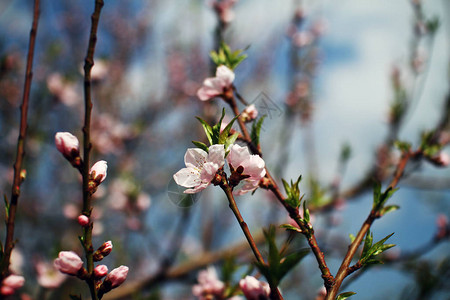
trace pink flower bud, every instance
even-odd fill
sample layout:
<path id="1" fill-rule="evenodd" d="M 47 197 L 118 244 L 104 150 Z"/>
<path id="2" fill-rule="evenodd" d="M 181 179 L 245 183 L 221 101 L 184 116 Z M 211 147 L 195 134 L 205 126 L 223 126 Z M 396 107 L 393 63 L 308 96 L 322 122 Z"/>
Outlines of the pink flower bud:
<path id="1" fill-rule="evenodd" d="M 55 136 L 55 143 L 58 150 L 60 152 L 68 159 L 73 158 L 77 156 L 79 156 L 79 142 L 77 138 L 75 136 L 68 132 L 58 132 Z"/>
<path id="2" fill-rule="evenodd" d="M 94 274 L 97 279 L 103 278 L 103 277 L 107 275 L 108 271 L 108 269 L 106 265 L 98 265 L 98 266 L 94 268 Z"/>
<path id="3" fill-rule="evenodd" d="M 269 296 L 270 294 L 270 288 L 268 284 L 269 283 L 259 281 L 255 277 L 251 276 L 246 276 L 245 278 L 240 280 L 239 285 L 242 291 L 248 300 L 257 300 L 261 298 L 259 297 L 265 298 Z"/>
<path id="4" fill-rule="evenodd" d="M 251 104 L 245 108 L 241 115 L 241 119 L 242 118 L 244 122 L 248 122 L 253 120 L 257 118 L 258 112 L 254 104 Z"/>
<path id="5" fill-rule="evenodd" d="M 85 215 L 79 215 L 77 220 L 78 220 L 79 225 L 83 227 L 87 227 L 89 224 L 89 218 Z"/>
<path id="6" fill-rule="evenodd" d="M 95 261 L 99 261 L 103 259 L 103 258 L 111 253 L 113 246 L 111 241 L 106 241 L 108 242 L 103 243 L 96 251 L 93 256 L 94 260 Z"/>
<path id="7" fill-rule="evenodd" d="M 61 251 L 59 254 L 57 259 L 55 259 L 54 264 L 55 268 L 59 270 L 60 272 L 65 273 L 71 275 L 77 275 L 78 271 L 82 268 L 83 264 L 83 262 L 81 259 L 75 252 L 71 251 Z"/>
<path id="8" fill-rule="evenodd" d="M 438 159 L 441 165 L 444 166 L 448 166 L 450 163 L 450 157 L 447 153 L 441 152 Z"/>
<path id="9" fill-rule="evenodd" d="M 103 160 L 96 162 L 91 168 L 90 170 L 90 174 L 92 179 L 99 184 L 102 182 L 103 182 L 107 175 L 107 162 Z"/>
<path id="10" fill-rule="evenodd" d="M 19 289 L 20 288 L 24 285 L 25 280 L 23 276 L 15 275 L 10 275 L 2 281 L 2 285 L 0 289 L 0 294 L 5 296 L 14 294 L 15 290 Z"/>
<path id="11" fill-rule="evenodd" d="M 127 266 L 121 266 L 119 267 L 114 269 L 109 273 L 105 279 L 105 282 L 109 282 L 111 284 L 111 288 L 115 288 L 122 284 L 126 279 L 129 269 Z"/>

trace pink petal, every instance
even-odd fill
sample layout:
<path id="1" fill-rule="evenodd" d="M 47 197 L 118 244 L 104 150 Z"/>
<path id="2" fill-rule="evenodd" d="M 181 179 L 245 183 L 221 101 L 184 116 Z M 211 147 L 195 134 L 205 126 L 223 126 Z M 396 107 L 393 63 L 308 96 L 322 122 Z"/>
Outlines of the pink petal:
<path id="1" fill-rule="evenodd" d="M 224 65 L 220 65 L 216 70 L 216 78 L 220 78 L 222 81 L 224 85 L 224 86 L 221 87 L 227 87 L 231 85 L 235 78 L 235 75 L 233 71 Z"/>
<path id="2" fill-rule="evenodd" d="M 193 168 L 183 168 L 173 175 L 173 178 L 178 185 L 189 188 L 193 187 L 201 183 L 199 171 Z"/>
<path id="3" fill-rule="evenodd" d="M 186 151 L 184 159 L 185 163 L 185 164 L 187 168 L 197 168 L 203 166 L 203 164 L 207 161 L 208 153 L 201 149 L 197 148 L 190 148 Z"/>

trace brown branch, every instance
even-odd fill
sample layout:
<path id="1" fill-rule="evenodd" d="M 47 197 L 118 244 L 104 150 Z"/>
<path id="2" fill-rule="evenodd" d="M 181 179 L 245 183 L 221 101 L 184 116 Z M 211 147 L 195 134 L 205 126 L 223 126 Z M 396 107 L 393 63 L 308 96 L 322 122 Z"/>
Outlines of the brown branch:
<path id="1" fill-rule="evenodd" d="M 328 300 L 333 300 L 335 299 L 344 279 L 352 272 L 355 271 L 351 268 L 348 268 L 350 264 L 365 236 L 368 231 L 373 223 L 379 216 L 378 212 L 376 210 L 372 209 L 369 215 L 361 227 L 355 239 L 349 248 L 337 273 L 333 284 L 330 289 L 327 288 L 328 293 L 325 299 Z M 414 157 L 421 155 L 421 152 L 417 152 L 413 153 L 409 152 L 405 152 L 402 157 L 398 165 L 393 178 L 388 188 L 394 189 L 397 185 L 404 172 L 404 170 L 409 160 Z"/>
<path id="2" fill-rule="evenodd" d="M 24 147 L 27 129 L 27 117 L 30 92 L 33 74 L 32 69 L 34 54 L 35 44 L 40 13 L 40 0 L 35 0 L 32 26 L 30 34 L 26 70 L 23 96 L 21 108 L 20 129 L 17 145 L 16 158 L 14 165 L 14 175 L 11 198 L 7 212 L 6 220 L 7 232 L 4 247 L 4 251 L 1 264 L 1 268 L 0 281 L 8 275 L 11 253 L 14 246 L 14 233 L 15 219 L 19 196 L 20 194 L 20 186 L 24 178 L 21 178 L 22 166 L 25 154 Z"/>
<path id="3" fill-rule="evenodd" d="M 309 245 L 318 263 L 325 286 L 330 286 L 333 280 L 333 277 L 326 263 L 323 253 L 319 247 L 312 228 L 308 228 L 301 220 L 298 208 L 296 209 L 287 204 L 284 197 L 275 181 L 266 166 L 266 176 L 269 180 L 268 189 L 272 192 L 287 211 L 292 219 L 295 220 L 298 225 L 307 239 Z M 260 156 L 262 155 L 259 145 L 255 145 L 252 141 L 244 122 L 239 118 L 237 118 L 244 140 L 248 145 L 251 151 Z M 236 102 L 233 95 L 228 95 L 224 99 L 230 106 L 236 116 L 239 115 L 239 111 L 237 107 Z"/>
<path id="4" fill-rule="evenodd" d="M 91 26 L 89 42 L 84 67 L 84 88 L 85 108 L 84 127 L 82 128 L 83 134 L 83 162 L 82 176 L 83 206 L 82 213 L 87 216 L 90 217 L 92 209 L 91 201 L 92 193 L 89 188 L 90 149 L 91 151 L 90 132 L 92 104 L 91 93 L 91 70 L 94 64 L 94 55 L 97 38 L 97 33 L 101 10 L 104 4 L 104 0 L 95 0 L 95 8 L 91 18 Z M 98 299 L 97 293 L 95 287 L 95 283 L 92 276 L 94 265 L 93 256 L 92 233 L 93 225 L 91 222 L 90 226 L 83 228 L 83 245 L 87 262 L 87 269 L 89 277 L 86 281 L 89 286 L 92 298 L 96 300 Z"/>

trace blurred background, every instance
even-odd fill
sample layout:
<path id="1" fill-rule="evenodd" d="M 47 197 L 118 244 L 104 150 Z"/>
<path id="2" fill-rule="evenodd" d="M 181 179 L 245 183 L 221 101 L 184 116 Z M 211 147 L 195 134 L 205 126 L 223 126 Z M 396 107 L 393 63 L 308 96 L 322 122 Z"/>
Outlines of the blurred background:
<path id="1" fill-rule="evenodd" d="M 349 242 L 348 234 L 356 234 L 372 206 L 372 179 L 388 183 L 400 154 L 393 144 L 395 140 L 408 141 L 417 149 L 423 132 L 439 129 L 441 144 L 448 144 L 450 133 L 448 126 L 450 6 L 449 0 L 405 1 L 298 1 L 242 0 L 226 6 L 224 1 L 106 1 L 101 15 L 93 74 L 92 161 L 108 160 L 108 176 L 95 195 L 94 246 L 112 239 L 115 251 L 103 261 L 111 269 L 123 263 L 131 268 L 126 284 L 110 294 L 111 299 L 118 299 L 120 292 L 127 299 L 194 299 L 190 292 L 198 271 L 211 263 L 219 271 L 232 255 L 240 266 L 231 279 L 235 284 L 252 262 L 242 234 L 220 189 L 211 187 L 192 198 L 184 199 L 171 176 L 184 166 L 183 157 L 192 140 L 206 141 L 195 115 L 215 123 L 226 104 L 218 99 L 202 102 L 195 96 L 203 81 L 216 72 L 208 53 L 224 41 L 233 49 L 245 49 L 248 58 L 236 68 L 235 86 L 240 94 L 266 116 L 261 135 L 261 144 L 266 164 L 280 182 L 304 175 L 300 188 L 316 211 L 313 222 L 318 240 L 333 274 L 337 272 Z M 34 299 L 65 299 L 69 293 L 82 293 L 88 289 L 77 279 L 60 277 L 47 268 L 60 250 L 82 251 L 77 236 L 82 234 L 76 219 L 81 209 L 81 182 L 79 174 L 56 150 L 53 137 L 57 131 L 69 131 L 81 140 L 83 119 L 83 64 L 87 46 L 94 1 L 56 1 L 42 0 L 29 114 L 25 164 L 27 179 L 22 186 L 16 230 L 17 243 L 13 258 L 13 268 L 26 277 L 26 286 L 20 291 Z M 395 231 L 389 242 L 398 245 L 387 252 L 387 263 L 353 275 L 344 289 L 357 292 L 356 299 L 450 299 L 448 223 L 450 212 L 450 171 L 423 161 L 412 163 L 391 202 L 402 207 L 377 221 L 372 228 L 376 241 Z M 3 0 L 0 4 L 0 171 L 2 193 L 9 195 L 18 133 L 19 113 L 33 3 L 21 0 Z M 261 241 L 261 228 L 289 222 L 287 214 L 269 193 L 259 191 L 236 199 L 251 230 Z M 315 259 L 310 254 L 280 285 L 285 299 L 314 299 L 323 284 Z M 294 250 L 306 247 L 303 236 L 296 236 L 290 245 Z M 279 230 L 280 244 L 286 239 L 284 231 Z M 436 238 L 443 230 L 445 238 Z M 1 221 L 2 241 L 5 230 Z"/>

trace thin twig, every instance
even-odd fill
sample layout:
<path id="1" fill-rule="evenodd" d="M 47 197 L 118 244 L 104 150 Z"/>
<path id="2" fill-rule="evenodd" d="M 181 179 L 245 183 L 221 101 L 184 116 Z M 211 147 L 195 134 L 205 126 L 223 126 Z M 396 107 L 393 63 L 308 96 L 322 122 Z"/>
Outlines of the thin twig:
<path id="1" fill-rule="evenodd" d="M 92 209 L 91 201 L 92 195 L 89 188 L 89 179 L 90 157 L 91 144 L 90 137 L 91 113 L 92 109 L 91 88 L 91 70 L 94 64 L 94 55 L 97 38 L 97 33 L 101 10 L 104 4 L 104 0 L 95 0 L 95 8 L 91 18 L 91 28 L 89 42 L 84 67 L 84 86 L 85 112 L 83 132 L 83 165 L 82 176 L 83 180 L 82 184 L 83 196 L 83 206 L 82 213 L 87 216 L 90 217 Z M 97 293 L 95 287 L 95 283 L 91 276 L 94 268 L 93 254 L 92 235 L 93 224 L 91 222 L 90 226 L 83 228 L 83 245 L 87 262 L 87 269 L 89 277 L 86 281 L 90 289 L 92 299 L 98 300 Z"/>
<path id="2" fill-rule="evenodd" d="M 4 251 L 1 264 L 1 268 L 0 281 L 8 275 L 11 253 L 14 246 L 14 233 L 15 219 L 19 196 L 20 194 L 20 186 L 24 178 L 21 178 L 22 166 L 25 154 L 24 146 L 25 142 L 27 127 L 27 117 L 30 92 L 33 74 L 32 69 L 35 45 L 36 38 L 40 13 L 40 0 L 35 0 L 32 26 L 30 34 L 26 70 L 24 88 L 21 108 L 20 130 L 17 145 L 16 156 L 16 160 L 14 164 L 14 178 L 12 188 L 11 200 L 8 207 L 6 224 L 7 226 L 7 232 L 4 247 Z"/>

